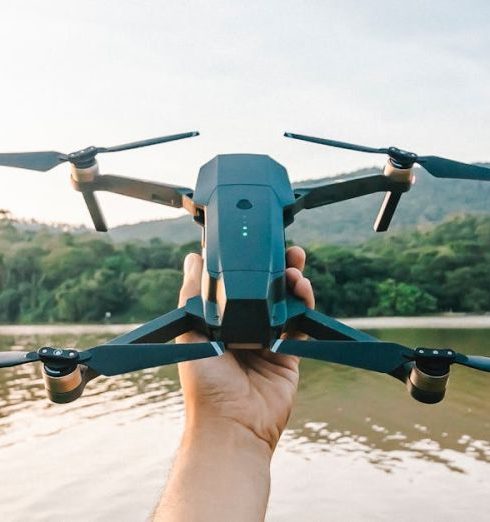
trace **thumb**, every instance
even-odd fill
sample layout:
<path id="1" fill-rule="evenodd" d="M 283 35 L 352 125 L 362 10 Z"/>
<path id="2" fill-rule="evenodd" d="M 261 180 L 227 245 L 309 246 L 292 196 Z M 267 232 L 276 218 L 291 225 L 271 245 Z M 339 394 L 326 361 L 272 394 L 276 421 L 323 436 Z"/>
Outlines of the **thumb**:
<path id="1" fill-rule="evenodd" d="M 184 261 L 184 274 L 183 283 L 180 291 L 179 300 L 179 307 L 184 306 L 187 300 L 192 297 L 199 295 L 201 288 L 201 281 L 203 262 L 201 256 L 195 253 L 192 253 L 187 255 Z"/>

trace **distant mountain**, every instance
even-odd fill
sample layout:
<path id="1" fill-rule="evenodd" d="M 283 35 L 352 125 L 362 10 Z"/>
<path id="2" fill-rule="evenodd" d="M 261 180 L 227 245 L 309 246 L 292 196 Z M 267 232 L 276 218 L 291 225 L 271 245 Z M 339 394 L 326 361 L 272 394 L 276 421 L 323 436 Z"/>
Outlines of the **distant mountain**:
<path id="1" fill-rule="evenodd" d="M 467 213 L 490 213 L 490 183 L 477 181 L 445 180 L 434 178 L 421 169 L 416 169 L 417 181 L 408 194 L 404 195 L 393 220 L 391 230 L 416 226 L 423 227 L 441 222 L 451 215 Z M 384 194 L 374 194 L 368 196 L 302 212 L 297 216 L 295 221 L 287 230 L 287 238 L 296 243 L 305 245 L 320 242 L 353 244 L 375 236 L 372 226 Z M 192 220 L 191 216 L 184 216 L 179 218 L 144 222 L 116 227 L 109 232 L 110 237 L 117 242 L 139 239 L 144 241 L 158 236 L 166 241 L 180 244 L 200 239 L 200 229 Z M 294 186 L 319 184 L 352 177 L 380 172 L 379 168 L 370 168 L 339 176 L 301 182 Z"/>
<path id="2" fill-rule="evenodd" d="M 201 235 L 201 228 L 195 223 L 190 215 L 186 215 L 179 218 L 147 221 L 134 224 L 124 225 L 112 228 L 109 232 L 109 236 L 116 242 L 120 242 L 138 240 L 148 240 L 157 237 L 162 239 L 166 242 L 179 244 L 183 244 L 200 239 Z"/>

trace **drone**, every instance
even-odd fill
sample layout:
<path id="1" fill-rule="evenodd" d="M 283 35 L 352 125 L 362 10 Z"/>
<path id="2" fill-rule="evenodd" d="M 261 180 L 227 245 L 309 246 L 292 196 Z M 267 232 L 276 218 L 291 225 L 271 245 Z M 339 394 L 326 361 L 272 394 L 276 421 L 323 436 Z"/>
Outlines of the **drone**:
<path id="1" fill-rule="evenodd" d="M 385 342 L 308 307 L 286 289 L 286 260 L 285 229 L 300 211 L 335 203 L 377 192 L 386 193 L 374 225 L 374 231 L 387 231 L 402 195 L 409 191 L 414 181 L 413 166 L 418 164 L 434 177 L 490 181 L 490 169 L 434 156 L 421 156 L 395 147 L 375 148 L 285 132 L 286 137 L 328 146 L 389 156 L 383 173 L 338 180 L 328 183 L 296 187 L 290 183 L 286 169 L 267 155 L 249 154 L 218 155 L 200 168 L 196 189 L 100 173 L 96 158 L 98 154 L 128 150 L 197 136 L 199 132 L 189 132 L 110 147 L 91 147 L 69 154 L 53 151 L 0 154 L 0 165 L 46 172 L 63 163 L 70 163 L 73 188 L 82 194 L 97 232 L 108 230 L 95 193 L 99 191 L 111 192 L 188 211 L 202 231 L 202 254 L 204 271 L 201 295 L 188 299 L 186 304 L 106 343 L 83 350 L 46 346 L 30 352 L 14 351 L 0 352 L 0 367 L 9 367 L 38 361 L 42 363 L 45 386 L 49 399 L 57 403 L 70 402 L 80 397 L 88 381 L 99 375 L 109 376 L 191 360 L 222 356 L 227 349 L 245 348 L 250 349 L 269 348 L 272 352 L 294 355 L 387 374 L 404 383 L 413 399 L 433 405 L 444 398 L 451 365 L 455 363 L 490 373 L 490 357 L 465 355 L 448 348 L 408 347 L 397 343 Z M 191 330 L 204 334 L 210 342 L 174 344 L 168 342 Z M 310 340 L 282 339 L 288 331 L 304 332 Z"/>

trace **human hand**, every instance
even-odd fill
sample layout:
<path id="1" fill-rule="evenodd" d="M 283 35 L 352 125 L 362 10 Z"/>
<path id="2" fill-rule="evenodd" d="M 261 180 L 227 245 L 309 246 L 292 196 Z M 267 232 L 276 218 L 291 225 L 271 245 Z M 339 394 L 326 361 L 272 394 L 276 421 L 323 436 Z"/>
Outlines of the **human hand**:
<path id="1" fill-rule="evenodd" d="M 290 415 L 299 377 L 299 357 L 275 353 L 266 348 L 253 350 L 243 349 L 227 350 L 222 357 L 190 361 L 179 364 L 179 373 L 184 395 L 186 414 L 187 427 L 219 425 L 225 422 L 242 427 L 267 444 L 272 451 L 275 447 Z M 287 264 L 286 277 L 290 291 L 303 300 L 308 307 L 314 308 L 314 296 L 310 281 L 302 276 L 305 263 L 305 253 L 300 247 L 293 247 L 287 250 Z M 188 298 L 200 294 L 202 270 L 202 258 L 197 254 L 188 254 L 184 264 L 184 282 L 180 293 L 179 306 L 184 306 Z M 206 336 L 190 331 L 175 340 L 182 343 L 203 342 L 207 341 Z M 300 334 L 293 334 L 288 337 L 301 338 Z"/>

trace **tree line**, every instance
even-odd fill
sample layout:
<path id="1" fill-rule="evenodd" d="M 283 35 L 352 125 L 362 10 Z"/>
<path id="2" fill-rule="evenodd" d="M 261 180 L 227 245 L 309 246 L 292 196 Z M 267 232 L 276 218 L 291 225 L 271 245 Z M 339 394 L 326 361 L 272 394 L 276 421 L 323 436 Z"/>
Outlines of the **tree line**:
<path id="1" fill-rule="evenodd" d="M 23 230 L 8 218 L 0 221 L 0 322 L 6 323 L 102 321 L 110 315 L 112 321 L 144 321 L 175 308 L 182 278 L 181 269 L 184 257 L 188 252 L 200 250 L 198 242 L 177 246 L 155 239 L 145 242 L 130 242 L 119 244 L 87 234 L 42 230 Z M 457 217 L 426 231 L 411 231 L 374 239 L 353 247 L 324 244 L 308 246 L 306 275 L 312 280 L 319 311 L 338 316 L 420 315 L 452 311 L 481 313 L 490 311 L 490 215 Z"/>

